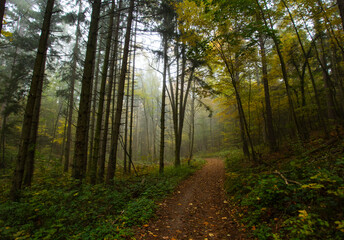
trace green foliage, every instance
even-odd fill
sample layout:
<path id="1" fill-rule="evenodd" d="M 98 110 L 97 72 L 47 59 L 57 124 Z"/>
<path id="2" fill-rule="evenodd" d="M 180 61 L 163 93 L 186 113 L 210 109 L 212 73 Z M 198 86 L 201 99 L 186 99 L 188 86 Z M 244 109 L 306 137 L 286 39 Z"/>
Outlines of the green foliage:
<path id="1" fill-rule="evenodd" d="M 49 174 L 47 178 L 30 188 L 23 191 L 20 202 L 12 202 L 6 199 L 1 199 L 0 210 L 0 239 L 125 239 L 132 234 L 131 227 L 142 224 L 153 216 L 156 208 L 156 202 L 164 197 L 174 189 L 180 181 L 195 171 L 201 164 L 196 163 L 189 167 L 185 166 L 178 168 L 167 168 L 163 176 L 153 171 L 143 177 L 131 177 L 127 179 L 117 179 L 113 186 L 79 184 L 77 181 L 64 177 L 59 177 L 55 174 Z"/>
<path id="2" fill-rule="evenodd" d="M 344 197 L 344 163 L 343 158 L 337 155 L 331 155 L 329 151 L 315 156 L 311 156 L 293 157 L 282 161 L 270 160 L 269 164 L 256 166 L 244 162 L 239 154 L 235 153 L 227 159 L 227 177 L 226 189 L 233 198 L 234 204 L 238 207 L 237 216 L 243 225 L 243 231 L 249 230 L 250 234 L 257 239 L 344 239 L 343 215 L 344 209 L 343 203 Z M 332 158 L 338 158 L 332 162 L 328 160 Z"/>

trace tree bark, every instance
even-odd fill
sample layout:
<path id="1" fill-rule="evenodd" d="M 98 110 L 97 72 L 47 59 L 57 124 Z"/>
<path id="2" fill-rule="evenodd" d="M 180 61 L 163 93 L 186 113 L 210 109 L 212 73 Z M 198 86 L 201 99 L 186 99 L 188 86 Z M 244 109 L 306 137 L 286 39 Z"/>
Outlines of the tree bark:
<path id="1" fill-rule="evenodd" d="M 114 145 L 110 154 L 112 157 L 109 162 L 106 179 L 106 183 L 109 184 L 113 181 L 116 165 L 116 159 L 118 144 L 117 144 L 119 136 L 121 120 L 123 104 L 124 92 L 126 75 L 130 43 L 131 31 L 133 17 L 134 5 L 134 0 L 130 0 L 129 13 L 128 15 L 126 31 L 124 47 L 121 70 L 118 87 L 118 96 L 116 105 L 116 109 L 115 120 L 113 129 L 113 133 L 114 142 L 113 140 Z"/>
<path id="2" fill-rule="evenodd" d="M 88 135 L 90 115 L 90 111 L 93 79 L 95 52 L 96 54 L 97 44 L 98 26 L 101 7 L 101 0 L 94 0 L 92 7 L 92 11 L 91 20 L 88 38 L 86 54 L 85 58 L 83 75 L 82 80 L 82 85 L 78 115 L 77 125 L 76 130 L 76 138 L 74 152 L 74 156 L 72 176 L 76 179 L 82 180 L 85 176 L 85 170 L 87 161 L 88 139 Z"/>
<path id="3" fill-rule="evenodd" d="M 33 71 L 33 75 L 27 102 L 25 110 L 22 131 L 19 146 L 18 156 L 17 156 L 10 195 L 13 201 L 18 199 L 18 191 L 22 188 L 22 184 L 25 165 L 29 147 L 31 130 L 36 99 L 40 99 L 39 87 L 43 79 L 41 78 L 43 64 L 45 63 L 47 48 L 48 46 L 49 30 L 51 22 L 52 13 L 53 13 L 54 0 L 48 0 L 43 22 L 42 30 L 35 62 Z"/>

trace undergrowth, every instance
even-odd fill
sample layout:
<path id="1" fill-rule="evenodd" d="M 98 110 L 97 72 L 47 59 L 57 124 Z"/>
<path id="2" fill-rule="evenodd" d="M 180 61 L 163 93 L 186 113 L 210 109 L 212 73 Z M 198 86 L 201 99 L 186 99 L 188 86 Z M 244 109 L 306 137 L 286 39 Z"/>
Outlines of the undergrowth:
<path id="1" fill-rule="evenodd" d="M 311 239 L 331 239 L 336 240 L 344 239 L 344 171 L 343 142 L 341 141 L 334 146 L 327 147 L 315 152 L 310 151 L 305 148 L 297 154 L 292 153 L 271 155 L 263 158 L 263 164 L 255 165 L 245 160 L 239 151 L 232 151 L 227 160 L 227 177 L 226 188 L 232 199 L 232 210 L 234 217 L 240 225 L 242 230 L 255 239 L 292 239 L 296 240 Z"/>
<path id="2" fill-rule="evenodd" d="M 22 196 L 19 202 L 8 201 L 4 193 L 0 199 L 0 239 L 121 239 L 125 239 L 132 235 L 132 227 L 144 223 L 153 216 L 156 208 L 156 202 L 164 197 L 174 189 L 180 181 L 184 179 L 200 167 L 200 163 L 194 162 L 190 167 L 184 166 L 177 168 L 168 167 L 161 176 L 155 171 L 140 177 L 132 177 L 124 179 L 117 179 L 113 186 L 81 184 L 70 178 L 58 176 L 50 176 L 22 192 Z"/>

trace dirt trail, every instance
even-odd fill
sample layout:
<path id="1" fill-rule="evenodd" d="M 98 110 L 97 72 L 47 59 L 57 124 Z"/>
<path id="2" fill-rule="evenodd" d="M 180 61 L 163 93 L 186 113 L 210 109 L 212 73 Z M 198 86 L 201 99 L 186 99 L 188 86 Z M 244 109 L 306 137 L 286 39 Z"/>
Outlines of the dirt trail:
<path id="1" fill-rule="evenodd" d="M 227 202 L 224 190 L 224 183 L 225 175 L 224 162 L 218 158 L 207 159 L 207 163 L 204 167 L 182 183 L 171 196 L 161 203 L 157 213 L 157 217 L 137 231 L 135 239 L 143 239 L 147 240 L 152 239 L 186 240 L 211 239 L 217 240 L 228 239 L 242 239 L 231 219 Z"/>

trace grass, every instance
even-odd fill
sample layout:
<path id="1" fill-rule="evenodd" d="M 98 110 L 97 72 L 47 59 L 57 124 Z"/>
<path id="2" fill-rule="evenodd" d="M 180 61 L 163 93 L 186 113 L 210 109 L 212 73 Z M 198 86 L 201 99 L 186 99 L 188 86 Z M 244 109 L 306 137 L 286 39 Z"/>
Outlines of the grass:
<path id="1" fill-rule="evenodd" d="M 198 161 L 194 161 L 190 167 L 184 166 L 179 168 L 167 167 L 163 175 L 159 175 L 156 169 L 151 171 L 143 176 L 117 179 L 113 186 L 81 184 L 66 176 L 62 176 L 57 172 L 48 174 L 44 179 L 40 179 L 36 184 L 22 192 L 22 198 L 18 203 L 7 200 L 6 192 L 0 197 L 0 239 L 122 239 L 126 239 L 131 236 L 133 227 L 144 223 L 153 216 L 156 208 L 156 202 L 162 199 L 174 189 L 180 181 L 184 179 L 197 170 L 202 164 Z"/>

